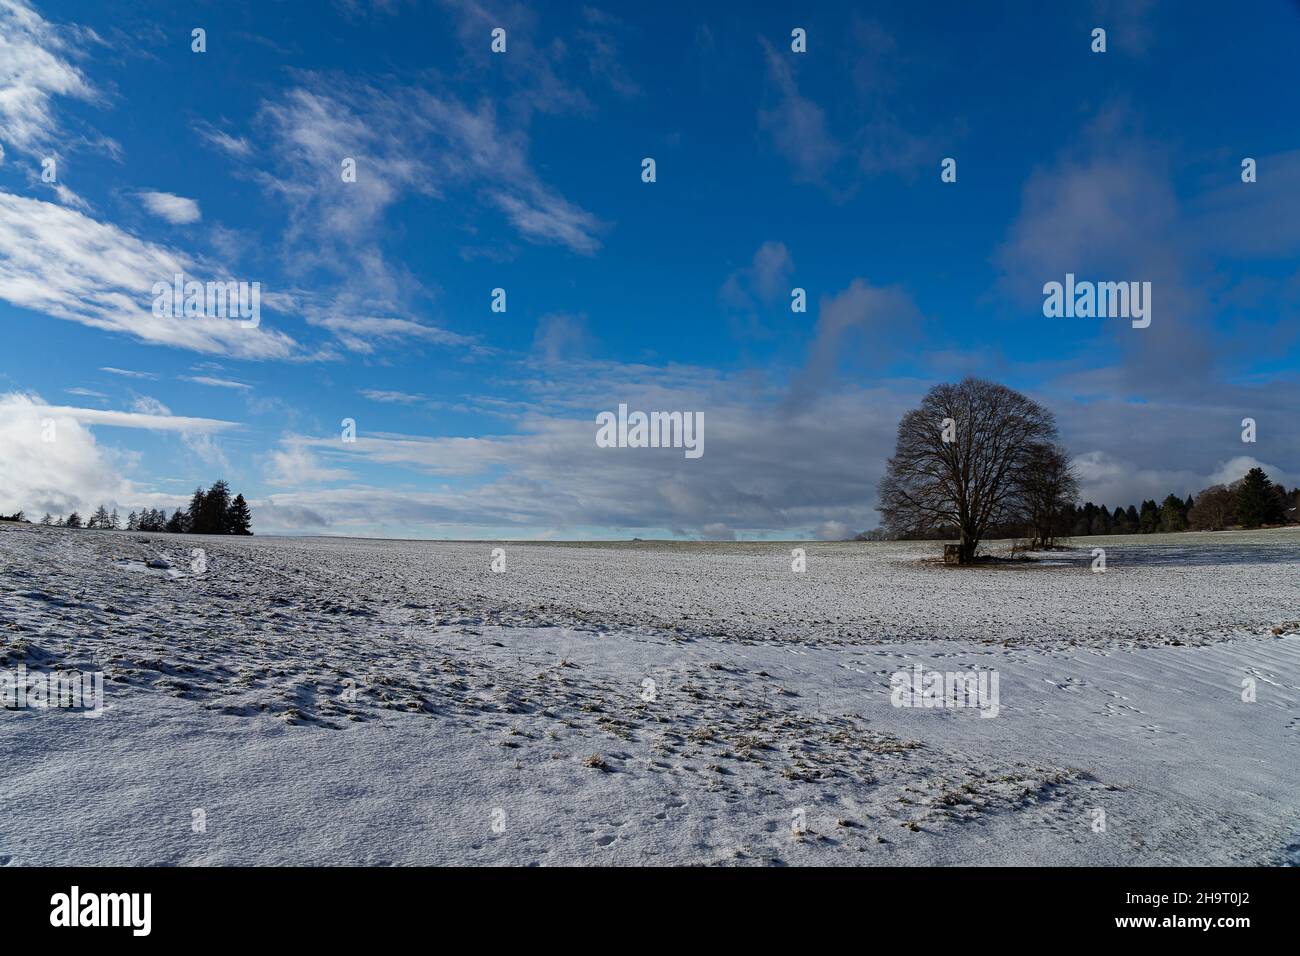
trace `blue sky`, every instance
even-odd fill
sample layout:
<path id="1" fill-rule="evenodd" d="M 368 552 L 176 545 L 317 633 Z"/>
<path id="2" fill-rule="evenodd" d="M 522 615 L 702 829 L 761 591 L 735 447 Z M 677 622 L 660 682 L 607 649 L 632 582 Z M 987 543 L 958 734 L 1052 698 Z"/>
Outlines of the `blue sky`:
<path id="1" fill-rule="evenodd" d="M 1192 492 L 1261 463 L 1277 480 L 1300 485 L 1297 307 L 1300 302 L 1300 84 L 1294 83 L 1300 12 L 1294 3 L 1260 2 L 1241 15 L 1211 3 L 1079 3 L 1046 12 L 1040 4 L 625 4 L 36 2 L 0 0 L 0 413 L 0 511 L 178 506 L 196 483 L 224 476 L 253 503 L 256 531 L 431 537 L 836 537 L 876 525 L 875 488 L 901 415 L 934 383 L 976 373 L 1021 388 L 1056 411 L 1088 498 L 1113 505 Z M 151 287 L 177 267 L 191 278 L 261 282 L 261 325 L 153 317 Z M 1069 272 L 1097 280 L 1152 282 L 1153 323 L 1043 317 L 1041 286 Z M 618 407 L 704 412 L 706 454 L 690 461 L 675 449 L 596 448 L 594 416 Z M 793 287 L 807 289 L 808 312 L 789 310 Z M 1242 418 L 1257 419 L 1258 442 L 1241 442 Z M 506 53 L 489 51 L 494 26 L 507 30 Z M 1257 160 L 1258 182 L 1241 182 L 1242 158 Z M 957 160 L 957 182 L 940 182 L 943 158 Z M 1107 29 L 1107 52 L 1091 52 L 1093 28 Z M 506 289 L 507 312 L 490 311 L 492 289 Z M 807 30 L 807 53 L 791 51 L 793 28 Z M 357 442 L 340 441 L 342 419 L 357 421 Z M 657 182 L 641 181 L 642 158 L 655 158 Z M 340 162 L 356 159 L 357 182 L 342 182 Z M 206 30 L 206 53 L 190 49 L 196 27 Z M 56 182 L 42 181 L 43 159 L 55 159 Z M 39 438 L 46 419 L 59 425 L 55 442 Z"/>

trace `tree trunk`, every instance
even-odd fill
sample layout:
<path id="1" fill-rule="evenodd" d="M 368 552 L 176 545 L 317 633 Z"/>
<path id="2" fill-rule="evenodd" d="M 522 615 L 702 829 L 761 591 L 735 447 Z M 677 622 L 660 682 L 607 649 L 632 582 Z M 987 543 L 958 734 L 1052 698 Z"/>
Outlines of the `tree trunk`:
<path id="1" fill-rule="evenodd" d="M 960 564 L 969 564 L 974 563 L 975 555 L 978 544 L 978 539 L 975 535 L 972 530 L 965 526 L 962 526 L 960 536 Z"/>

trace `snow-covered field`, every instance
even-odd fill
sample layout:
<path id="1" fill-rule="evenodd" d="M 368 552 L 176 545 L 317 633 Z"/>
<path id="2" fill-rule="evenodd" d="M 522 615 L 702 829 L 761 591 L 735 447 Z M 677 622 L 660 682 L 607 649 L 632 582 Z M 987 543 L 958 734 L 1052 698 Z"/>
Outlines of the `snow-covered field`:
<path id="1" fill-rule="evenodd" d="M 474 863 L 585 864 L 1277 863 L 1300 860 L 1300 534 L 1293 532 L 1090 538 L 1034 564 L 956 570 L 925 562 L 934 544 L 805 543 L 807 572 L 792 573 L 791 544 L 523 544 L 202 537 L 56 530 L 0 525 L 0 669 L 104 671 L 103 716 L 36 708 L 0 711 L 0 864 Z M 997 671 L 997 710 L 893 707 L 890 675 L 918 666 L 929 672 Z M 1092 547 L 1106 548 L 1106 574 L 1092 573 Z M 488 570 L 495 547 L 505 548 L 506 573 Z M 205 550 L 202 571 L 190 563 L 192 547 Z"/>

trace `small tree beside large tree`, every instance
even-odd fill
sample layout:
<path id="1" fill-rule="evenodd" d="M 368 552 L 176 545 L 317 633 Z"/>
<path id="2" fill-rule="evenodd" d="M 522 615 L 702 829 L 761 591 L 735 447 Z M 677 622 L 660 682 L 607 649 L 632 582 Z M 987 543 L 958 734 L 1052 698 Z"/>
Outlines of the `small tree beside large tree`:
<path id="1" fill-rule="evenodd" d="M 1019 479 L 1024 501 L 1024 512 L 1032 536 L 1031 547 L 1050 548 L 1055 546 L 1063 513 L 1072 506 L 1078 491 L 1077 479 L 1071 468 L 1068 454 L 1059 444 L 1045 444 L 1033 446 L 1027 455 L 1025 467 Z"/>

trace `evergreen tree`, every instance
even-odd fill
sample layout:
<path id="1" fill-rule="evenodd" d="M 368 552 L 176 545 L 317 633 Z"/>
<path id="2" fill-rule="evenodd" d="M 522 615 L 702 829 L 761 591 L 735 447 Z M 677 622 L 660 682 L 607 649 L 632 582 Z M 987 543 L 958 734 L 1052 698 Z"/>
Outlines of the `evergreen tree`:
<path id="1" fill-rule="evenodd" d="M 116 508 L 114 508 L 108 518 L 108 522 L 107 527 L 112 530 L 118 530 L 120 527 L 120 519 Z"/>
<path id="2" fill-rule="evenodd" d="M 1096 535 L 1103 535 L 1111 533 L 1111 517 L 1107 507 L 1103 504 L 1098 508 L 1091 521 L 1091 534 Z"/>
<path id="3" fill-rule="evenodd" d="M 1077 507 L 1073 504 L 1067 504 L 1061 510 L 1056 519 L 1056 533 L 1058 537 L 1069 537 L 1073 532 L 1077 518 Z"/>
<path id="4" fill-rule="evenodd" d="M 227 513 L 227 533 L 238 535 L 251 535 L 251 512 L 242 494 L 237 494 L 232 502 Z"/>
<path id="5" fill-rule="evenodd" d="M 135 531 L 139 530 L 138 517 L 135 511 L 131 511 L 128 516 L 126 530 L 131 531 Z"/>
<path id="6" fill-rule="evenodd" d="M 1291 506 L 1291 497 L 1287 492 L 1283 484 L 1274 484 L 1271 489 L 1273 500 L 1270 510 L 1269 523 L 1280 524 L 1286 523 L 1288 519 L 1288 513 Z"/>
<path id="7" fill-rule="evenodd" d="M 1238 483 L 1234 483 L 1235 493 L 1235 507 L 1238 520 L 1244 528 L 1257 528 L 1276 517 L 1276 501 L 1272 492 L 1272 483 L 1263 470 L 1255 466 Z"/>
<path id="8" fill-rule="evenodd" d="M 1071 533 L 1076 536 L 1086 536 L 1092 533 L 1091 526 L 1096 513 L 1096 506 L 1090 502 L 1086 502 L 1076 513 L 1075 525 Z"/>
<path id="9" fill-rule="evenodd" d="M 1160 508 L 1152 498 L 1142 502 L 1139 518 L 1139 531 L 1144 534 L 1153 533 L 1159 530 L 1160 524 Z"/>
<path id="10" fill-rule="evenodd" d="M 1184 503 L 1182 499 L 1171 493 L 1166 498 L 1160 507 L 1160 522 L 1161 530 L 1165 532 L 1177 532 L 1186 530 L 1186 520 L 1183 513 Z"/>
<path id="11" fill-rule="evenodd" d="M 1140 524 L 1139 515 L 1136 506 L 1130 505 L 1125 514 L 1128 533 L 1133 534 L 1139 533 L 1140 529 Z"/>
<path id="12" fill-rule="evenodd" d="M 1121 506 L 1116 506 L 1112 516 L 1112 533 L 1117 534 L 1129 534 L 1136 533 L 1137 527 L 1135 522 L 1130 522 L 1127 511 Z"/>
<path id="13" fill-rule="evenodd" d="M 96 510 L 88 523 L 87 527 L 95 529 L 107 529 L 109 524 L 110 517 L 108 512 L 102 503 Z"/>
<path id="14" fill-rule="evenodd" d="M 1116 506 L 1112 518 L 1112 533 L 1117 534 L 1128 534 L 1133 533 L 1134 529 L 1130 527 L 1125 510 L 1120 506 Z"/>
<path id="15" fill-rule="evenodd" d="M 204 533 L 215 534 L 227 534 L 227 521 L 230 504 L 229 485 L 223 480 L 219 479 L 207 490 L 201 511 Z"/>
<path id="16" fill-rule="evenodd" d="M 79 514 L 75 511 L 73 511 L 66 520 L 66 527 L 73 528 L 82 528 L 82 520 Z"/>
<path id="17" fill-rule="evenodd" d="M 207 533 L 207 529 L 204 524 L 205 495 L 202 487 L 197 487 L 194 492 L 187 513 L 189 531 L 193 533 Z"/>
<path id="18" fill-rule="evenodd" d="M 185 521 L 184 514 L 178 507 L 166 524 L 166 531 L 173 533 L 183 533 L 185 530 Z"/>
<path id="19" fill-rule="evenodd" d="M 53 524 L 53 519 L 50 513 L 46 511 L 39 523 L 44 526 L 49 526 Z"/>

